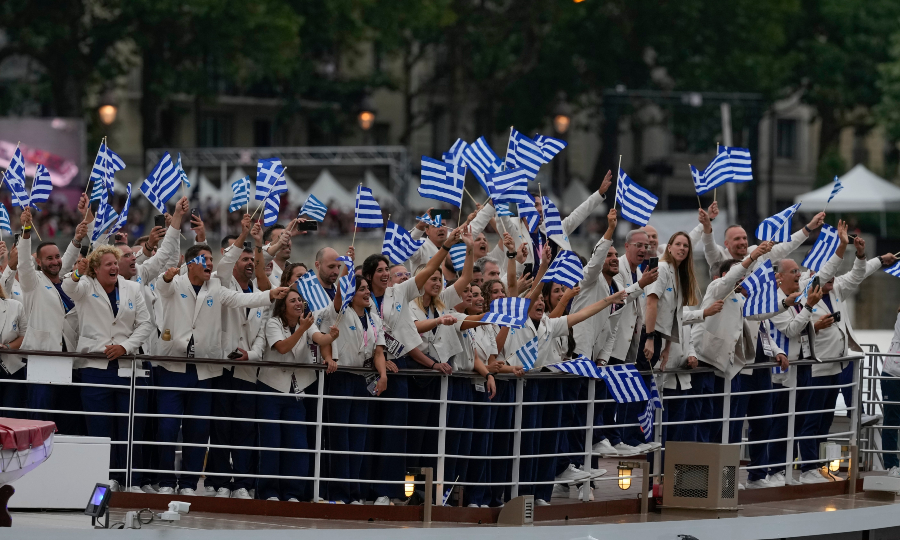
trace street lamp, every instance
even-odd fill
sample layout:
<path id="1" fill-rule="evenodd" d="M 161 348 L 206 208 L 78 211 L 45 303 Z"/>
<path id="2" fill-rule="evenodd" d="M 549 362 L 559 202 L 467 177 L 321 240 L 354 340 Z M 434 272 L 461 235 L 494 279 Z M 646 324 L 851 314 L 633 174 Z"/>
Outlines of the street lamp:
<path id="1" fill-rule="evenodd" d="M 367 95 L 363 100 L 360 106 L 360 111 L 358 114 L 358 121 L 360 128 L 364 131 L 369 131 L 372 127 L 374 123 L 376 115 L 376 110 L 370 98 Z"/>
<path id="2" fill-rule="evenodd" d="M 98 114 L 100 119 L 103 124 L 108 125 L 112 124 L 116 119 L 118 107 L 117 101 L 110 90 L 106 90 L 103 94 L 100 100 L 100 104 L 98 108 Z"/>

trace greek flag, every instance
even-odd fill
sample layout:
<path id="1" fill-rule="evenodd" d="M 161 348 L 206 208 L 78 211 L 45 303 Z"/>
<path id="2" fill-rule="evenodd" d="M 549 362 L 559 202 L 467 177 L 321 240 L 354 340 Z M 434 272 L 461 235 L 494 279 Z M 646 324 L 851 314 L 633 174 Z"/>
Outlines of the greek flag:
<path id="1" fill-rule="evenodd" d="M 316 221 L 321 223 L 323 221 L 328 209 L 322 202 L 317 199 L 314 195 L 310 194 L 300 210 L 299 214 L 301 215 L 305 214 Z"/>
<path id="2" fill-rule="evenodd" d="M 742 312 L 745 317 L 775 312 L 778 308 L 778 286 L 774 274 L 771 260 L 767 260 L 755 271 L 741 282 L 741 286 L 748 294 Z"/>
<path id="3" fill-rule="evenodd" d="M 166 209 L 165 204 L 160 201 L 156 189 L 155 182 L 151 176 L 145 179 L 142 183 L 139 189 L 141 193 L 143 193 L 150 203 L 161 213 L 165 213 Z"/>
<path id="4" fill-rule="evenodd" d="M 536 363 L 538 354 L 538 337 L 536 336 L 530 340 L 518 350 L 515 353 L 518 359 L 525 371 L 528 371 L 534 368 L 534 364 Z"/>
<path id="5" fill-rule="evenodd" d="M 508 203 L 496 203 L 495 206 L 496 217 L 513 217 L 513 214 L 510 208 Z"/>
<path id="6" fill-rule="evenodd" d="M 422 216 L 415 218 L 429 226 L 441 228 L 442 224 L 442 219 L 439 213 L 433 220 L 427 213 Z"/>
<path id="7" fill-rule="evenodd" d="M 657 408 L 662 408 L 662 404 L 654 376 L 651 375 L 650 399 L 648 401 L 644 412 L 639 415 L 640 428 L 644 435 L 646 441 L 650 442 L 653 438 L 653 426 L 655 417 L 654 413 Z"/>
<path id="8" fill-rule="evenodd" d="M 598 379 L 601 378 L 600 370 L 595 363 L 583 355 L 579 356 L 571 360 L 545 366 L 552 371 L 564 372 L 579 376 L 594 378 Z"/>
<path id="9" fill-rule="evenodd" d="M 503 298 L 491 301 L 490 310 L 482 317 L 481 321 L 489 323 L 517 328 L 524 326 L 527 319 L 527 315 L 530 304 L 530 299 L 517 298 Z"/>
<path id="10" fill-rule="evenodd" d="M 24 208 L 28 207 L 30 203 L 28 195 L 25 186 L 25 165 L 23 156 L 20 149 L 17 147 L 5 173 L 5 179 L 12 194 L 12 204 L 17 207 Z"/>
<path id="11" fill-rule="evenodd" d="M 584 279 L 583 268 L 579 258 L 574 252 L 565 250 L 560 250 L 540 282 L 549 282 L 558 283 L 570 288 L 577 286 L 580 281 Z"/>
<path id="12" fill-rule="evenodd" d="M 891 275 L 896 277 L 900 277 L 900 262 L 898 262 L 893 265 L 889 267 L 884 269 L 884 271 Z"/>
<path id="13" fill-rule="evenodd" d="M 788 242 L 791 238 L 791 219 L 802 203 L 798 203 L 764 220 L 757 228 L 755 234 L 758 239 L 764 241 Z"/>
<path id="14" fill-rule="evenodd" d="M 616 202 L 622 206 L 621 214 L 624 219 L 642 227 L 647 225 L 650 217 L 658 202 L 658 198 L 647 190 L 639 186 L 619 167 L 616 191 Z"/>
<path id="15" fill-rule="evenodd" d="M 201 253 L 196 257 L 192 259 L 186 263 L 187 265 L 196 264 L 202 265 L 205 270 L 207 267 L 206 255 Z"/>
<path id="16" fill-rule="evenodd" d="M 279 194 L 272 194 L 265 199 L 263 214 L 263 224 L 267 227 L 273 225 L 277 222 L 279 216 L 281 199 Z"/>
<path id="17" fill-rule="evenodd" d="M 817 272 L 820 271 L 822 266 L 835 254 L 839 241 L 837 230 L 825 223 L 821 229 L 814 245 L 802 263 L 803 266 Z"/>
<path id="18" fill-rule="evenodd" d="M 524 170 L 529 180 L 534 180 L 539 172 L 540 167 L 545 161 L 541 149 L 535 141 L 512 128 L 510 135 L 505 163 L 507 170 L 517 168 Z"/>
<path id="19" fill-rule="evenodd" d="M 125 202 L 122 210 L 115 225 L 110 229 L 109 234 L 111 235 L 120 230 L 126 225 L 130 208 L 131 196 L 132 192 L 131 183 L 128 183 L 126 189 L 127 193 Z"/>
<path id="20" fill-rule="evenodd" d="M 50 173 L 44 165 L 38 164 L 35 172 L 35 176 L 33 180 L 30 198 L 31 207 L 37 208 L 36 203 L 43 203 L 47 202 L 53 187 L 51 180 Z"/>
<path id="21" fill-rule="evenodd" d="M 627 403 L 645 401 L 649 400 L 650 396 L 643 380 L 636 367 L 631 364 L 622 364 L 624 365 L 609 366 L 601 370 L 601 377 L 606 383 L 616 403 Z"/>
<path id="22" fill-rule="evenodd" d="M 729 158 L 727 153 L 719 153 L 707 167 L 704 171 L 699 171 L 694 166 L 690 166 L 691 173 L 695 186 L 696 194 L 702 195 L 732 180 L 734 176 Z"/>
<path id="23" fill-rule="evenodd" d="M 465 166 L 457 166 L 434 159 L 426 156 L 422 156 L 421 163 L 421 184 L 418 189 L 419 196 L 449 203 L 459 208 L 463 197 L 464 183 L 466 170 Z"/>
<path id="24" fill-rule="evenodd" d="M 233 196 L 229 208 L 229 212 L 233 212 L 244 206 L 249 204 L 250 192 L 250 176 L 248 175 L 237 180 L 230 185 L 233 192 Z"/>
<path id="25" fill-rule="evenodd" d="M 331 301 L 319 281 L 315 272 L 308 272 L 297 280 L 296 284 L 299 294 L 306 300 L 311 312 L 317 311 L 326 307 Z"/>
<path id="26" fill-rule="evenodd" d="M 540 149 L 544 159 L 544 163 L 548 163 L 562 150 L 567 147 L 567 142 L 563 140 L 536 134 L 534 140 Z"/>
<path id="27" fill-rule="evenodd" d="M 557 208 L 548 197 L 544 196 L 542 199 L 543 220 L 547 237 L 558 236 L 562 236 L 567 242 L 568 238 L 563 229 L 561 216 L 559 211 Z"/>
<path id="28" fill-rule="evenodd" d="M 184 170 L 182 164 L 181 156 L 179 152 L 178 157 L 176 164 L 176 169 L 179 175 L 180 181 L 188 188 L 192 187 L 191 186 L 188 176 Z"/>
<path id="29" fill-rule="evenodd" d="M 263 201 L 274 195 L 280 195 L 287 192 L 287 185 L 284 176 L 284 168 L 280 160 L 279 158 L 272 158 L 262 159 L 258 160 L 256 187 L 254 197 L 256 201 Z"/>
<path id="30" fill-rule="evenodd" d="M 340 294 L 341 292 L 342 300 L 341 311 L 343 311 L 351 302 L 355 294 L 356 285 L 354 264 L 352 259 L 347 256 L 341 256 L 336 259 L 337 261 L 342 262 L 347 266 L 348 274 L 339 278 Z"/>
<path id="31" fill-rule="evenodd" d="M 168 202 L 181 186 L 181 179 L 167 151 L 151 172 L 148 179 L 152 179 L 156 196 L 164 210 L 164 205 Z"/>
<path id="32" fill-rule="evenodd" d="M 359 185 L 357 188 L 355 204 L 355 226 L 361 228 L 381 228 L 384 224 L 383 215 L 380 207 L 374 197 L 371 189 Z"/>
<path id="33" fill-rule="evenodd" d="M 774 324 L 770 319 L 769 321 L 765 321 L 769 326 L 769 333 L 770 337 L 775 343 L 775 345 L 783 351 L 785 355 L 789 355 L 789 340 Z M 780 374 L 789 373 L 790 367 L 783 369 L 779 366 L 773 366 L 771 369 L 772 374 Z"/>
<path id="34" fill-rule="evenodd" d="M 466 254 L 466 245 L 462 242 L 451 247 L 448 255 L 450 258 L 454 271 L 458 272 L 462 271 L 465 262 Z"/>
<path id="35" fill-rule="evenodd" d="M 382 248 L 382 254 L 388 257 L 393 264 L 402 264 L 412 256 L 424 243 L 426 239 L 417 240 L 413 240 L 409 232 L 399 225 L 389 220 L 385 231 L 385 235 Z"/>
<path id="36" fill-rule="evenodd" d="M 5 230 L 7 233 L 12 234 L 10 218 L 5 206 L 0 202 L 0 230 Z"/>
<path id="37" fill-rule="evenodd" d="M 844 189 L 844 186 L 842 185 L 838 176 L 834 176 L 834 184 L 830 195 L 828 199 L 826 204 L 831 202 L 831 201 L 838 193 Z"/>
<path id="38" fill-rule="evenodd" d="M 443 153 L 443 161 L 448 164 L 455 166 L 459 166 L 463 161 L 463 151 L 469 146 L 463 139 L 459 138 L 448 151 Z"/>
<path id="39" fill-rule="evenodd" d="M 104 187 L 109 191 L 113 191 L 115 172 L 125 169 L 125 164 L 121 157 L 113 151 L 103 141 L 99 148 L 96 156 L 94 165 L 91 172 L 90 179 L 93 183 L 93 187 L 90 201 L 99 200 L 103 197 L 102 191 Z"/>
<path id="40" fill-rule="evenodd" d="M 752 180 L 752 165 L 750 152 L 747 148 L 721 146 L 719 149 L 719 154 L 723 153 L 727 154 L 732 174 L 732 178 L 727 181 L 734 182 L 747 182 Z"/>
<path id="41" fill-rule="evenodd" d="M 116 222 L 118 216 L 112 206 L 109 202 L 103 203 L 102 200 L 95 219 L 94 228 L 92 235 L 92 242 L 96 242 L 103 234 L 106 230 Z"/>
<path id="42" fill-rule="evenodd" d="M 533 203 L 530 200 L 526 203 L 518 203 L 517 206 L 520 218 L 526 222 L 530 233 L 535 233 L 540 222 L 540 217 Z"/>
<path id="43" fill-rule="evenodd" d="M 476 177 L 483 188 L 489 196 L 492 192 L 488 186 L 486 179 L 486 175 L 500 172 L 502 167 L 503 162 L 494 152 L 483 136 L 478 138 L 475 142 L 462 149 L 462 159 Z"/>
<path id="44" fill-rule="evenodd" d="M 532 202 L 527 191 L 527 184 L 528 178 L 527 173 L 524 169 L 516 168 L 510 170 L 486 175 L 486 184 L 492 189 L 488 192 L 495 203 L 502 202 L 522 203 L 531 204 Z"/>

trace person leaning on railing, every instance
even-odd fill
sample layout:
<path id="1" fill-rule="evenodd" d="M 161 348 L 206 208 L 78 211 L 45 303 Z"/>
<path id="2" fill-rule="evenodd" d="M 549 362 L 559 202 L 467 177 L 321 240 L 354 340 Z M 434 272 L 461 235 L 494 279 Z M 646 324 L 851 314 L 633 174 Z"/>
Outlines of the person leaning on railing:
<path id="1" fill-rule="evenodd" d="M 900 456 L 897 452 L 898 448 L 898 427 L 900 427 L 900 356 L 886 356 L 881 376 L 890 378 L 880 380 L 882 392 L 882 399 L 886 402 L 883 407 L 884 412 L 883 429 L 881 435 L 882 441 L 884 466 L 890 476 L 900 477 Z M 893 334 L 888 352 L 895 354 L 900 354 L 900 308 L 898 308 Z"/>
<path id="2" fill-rule="evenodd" d="M 131 399 L 132 361 L 120 357 L 137 354 L 141 346 L 149 341 L 153 328 L 149 311 L 146 306 L 141 285 L 119 275 L 119 261 L 122 252 L 117 248 L 106 245 L 101 246 L 79 262 L 75 270 L 63 281 L 62 288 L 78 309 L 78 339 L 75 351 L 85 353 L 104 353 L 106 360 L 80 360 L 82 383 L 92 385 L 115 385 L 122 388 L 115 389 L 86 386 L 81 388 L 82 402 L 85 411 L 96 413 L 121 413 L 127 416 L 86 415 L 88 435 L 95 437 L 110 437 L 115 443 L 128 440 L 129 419 L 127 415 L 132 410 Z M 135 414 L 132 430 L 133 440 L 143 440 L 145 419 L 138 415 L 147 414 L 147 392 L 135 392 L 133 410 Z M 110 451 L 110 469 L 127 469 L 127 447 L 116 443 Z M 142 493 L 143 473 L 132 472 L 129 492 Z M 110 481 L 115 492 L 126 484 L 126 474 L 112 472 Z M 134 445 L 133 463 L 142 464 L 142 446 Z M 135 377 L 135 384 L 147 385 L 146 377 Z"/>
<path id="3" fill-rule="evenodd" d="M 264 353 L 263 360 L 273 362 L 311 364 L 315 362 L 310 350 L 309 344 L 330 345 L 338 335 L 337 327 L 332 327 L 327 335 L 315 327 L 312 313 L 304 314 L 305 304 L 297 289 L 291 288 L 285 298 L 276 300 L 272 309 L 272 316 L 266 322 L 253 345 L 254 353 Z M 316 394 L 316 371 L 311 369 L 298 369 L 286 365 L 278 367 L 260 367 L 255 390 L 269 394 L 256 396 L 256 414 L 259 419 L 301 422 L 314 420 L 307 413 L 307 404 L 315 399 L 300 396 Z M 260 422 L 258 426 L 260 447 L 271 448 L 308 449 L 307 426 L 295 424 Z M 308 453 L 284 452 L 265 450 L 259 452 L 259 475 L 307 476 L 310 458 Z M 302 501 L 317 501 L 310 482 L 294 479 L 260 478 L 258 485 L 258 497 L 265 500 Z"/>

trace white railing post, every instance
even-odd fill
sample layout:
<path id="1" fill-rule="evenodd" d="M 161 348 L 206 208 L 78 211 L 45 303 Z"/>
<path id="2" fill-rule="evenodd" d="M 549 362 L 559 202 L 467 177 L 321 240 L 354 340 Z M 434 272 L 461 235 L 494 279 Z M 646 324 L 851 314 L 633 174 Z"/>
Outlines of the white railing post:
<path id="1" fill-rule="evenodd" d="M 436 480 L 438 501 L 436 501 L 439 506 L 443 505 L 445 465 L 447 420 L 449 377 L 448 375 L 440 375 L 440 397 L 439 420 L 439 426 L 437 446 L 437 476 Z"/>
<path id="2" fill-rule="evenodd" d="M 136 391 L 136 357 L 132 354 L 131 361 L 131 371 L 129 395 L 129 411 L 127 433 L 127 441 L 126 472 L 125 485 L 127 491 L 131 486 L 131 473 L 133 466 L 133 447 L 134 445 L 133 432 L 135 413 Z M 116 419 L 112 418 L 112 425 L 115 425 Z"/>
<path id="3" fill-rule="evenodd" d="M 659 384 L 657 384 L 657 389 L 659 394 L 661 407 L 654 410 L 654 423 L 655 427 L 654 432 L 654 442 L 662 445 L 662 432 L 663 428 L 662 424 L 663 410 L 665 406 L 664 399 L 664 381 L 661 380 Z M 654 452 L 654 472 L 661 477 L 662 472 L 661 467 L 661 458 L 662 452 L 661 448 Z M 656 377 L 652 373 L 650 377 Z"/>
<path id="4" fill-rule="evenodd" d="M 514 422 L 513 459 L 511 475 L 512 484 L 511 489 L 511 498 L 517 497 L 519 489 L 521 454 L 522 425 L 524 392 L 524 378 L 518 378 L 515 380 L 516 388 L 516 396 L 514 412 Z"/>
<path id="5" fill-rule="evenodd" d="M 724 380 L 723 391 L 724 389 L 723 404 L 723 423 L 721 440 L 722 444 L 729 444 L 730 424 L 730 414 L 731 392 L 731 378 L 727 376 Z"/>
<path id="6" fill-rule="evenodd" d="M 596 379 L 588 378 L 586 417 L 585 447 L 584 458 L 584 471 L 590 472 L 592 465 L 592 442 L 594 426 L 595 403 L 594 402 L 596 394 Z M 592 488 L 592 482 L 589 478 L 583 485 L 580 496 L 583 502 L 589 502 Z"/>
<path id="7" fill-rule="evenodd" d="M 321 470 L 321 455 L 323 435 L 323 428 L 324 388 L 325 370 L 320 370 L 318 374 L 317 383 L 316 435 L 314 459 L 314 474 L 313 501 L 317 502 L 320 498 Z"/>
<path id="8" fill-rule="evenodd" d="M 786 438 L 787 436 L 786 447 L 785 480 L 786 485 L 790 485 L 794 484 L 793 473 L 794 449 L 794 438 L 797 383 L 789 387 L 789 397 Z"/>

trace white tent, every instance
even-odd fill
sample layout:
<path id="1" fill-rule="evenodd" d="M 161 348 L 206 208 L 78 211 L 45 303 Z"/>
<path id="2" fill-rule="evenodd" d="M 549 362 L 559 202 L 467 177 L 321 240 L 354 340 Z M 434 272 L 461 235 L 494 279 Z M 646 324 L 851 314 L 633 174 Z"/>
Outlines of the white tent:
<path id="1" fill-rule="evenodd" d="M 393 193 L 389 190 L 379 181 L 371 170 L 366 169 L 363 179 L 363 185 L 372 190 L 373 196 L 381 203 L 392 208 L 399 209 L 400 205 L 398 200 Z"/>
<path id="2" fill-rule="evenodd" d="M 564 191 L 560 203 L 560 209 L 565 215 L 570 213 L 589 198 L 592 192 L 588 190 L 582 181 L 574 177 Z M 600 204 L 593 211 L 593 215 L 604 215 L 608 212 L 606 204 Z"/>
<path id="3" fill-rule="evenodd" d="M 800 209 L 812 212 L 818 212 L 821 207 L 835 213 L 852 212 L 881 212 L 881 236 L 887 236 L 885 212 L 894 211 L 900 211 L 900 187 L 876 175 L 861 164 L 857 164 L 839 179 L 845 188 L 831 202 L 827 203 L 833 187 L 831 183 L 818 189 L 795 197 L 795 203 L 802 201 L 803 205 Z"/>
<path id="4" fill-rule="evenodd" d="M 407 186 L 406 207 L 415 212 L 422 212 L 432 207 L 441 209 L 443 202 L 423 197 L 417 192 L 421 182 L 414 180 L 409 182 Z"/>
<path id="5" fill-rule="evenodd" d="M 313 194 L 329 208 L 337 208 L 346 210 L 353 209 L 355 205 L 355 194 L 348 191 L 341 186 L 330 172 L 326 169 L 322 169 L 320 174 L 310 188 L 309 193 Z"/>
<path id="6" fill-rule="evenodd" d="M 223 191 L 227 190 L 229 193 L 231 190 L 231 184 L 240 179 L 248 175 L 242 168 L 238 167 L 233 169 L 227 180 L 227 187 L 222 185 Z M 252 184 L 252 178 L 251 181 Z"/>
<path id="7" fill-rule="evenodd" d="M 304 203 L 308 194 L 294 182 L 290 176 L 285 171 L 284 175 L 288 190 L 287 193 L 290 203 L 294 205 L 300 205 Z"/>

